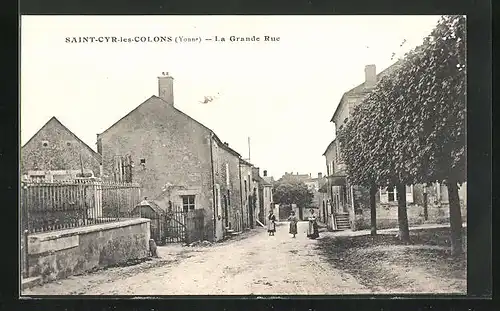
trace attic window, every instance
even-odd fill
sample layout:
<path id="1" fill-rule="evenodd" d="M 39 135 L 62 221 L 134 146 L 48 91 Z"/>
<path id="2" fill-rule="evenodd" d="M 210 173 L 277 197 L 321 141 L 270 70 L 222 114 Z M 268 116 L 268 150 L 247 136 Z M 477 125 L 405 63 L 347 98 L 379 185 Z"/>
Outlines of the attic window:
<path id="1" fill-rule="evenodd" d="M 49 142 L 45 140 L 43 141 L 42 142 L 42 146 L 44 147 L 48 147 L 49 146 Z"/>
<path id="2" fill-rule="evenodd" d="M 71 141 L 67 141 L 66 144 L 67 146 L 71 146 L 72 144 L 72 142 Z"/>
<path id="3" fill-rule="evenodd" d="M 145 164 L 146 162 L 147 161 L 143 158 L 141 159 L 140 160 L 140 164 Z"/>

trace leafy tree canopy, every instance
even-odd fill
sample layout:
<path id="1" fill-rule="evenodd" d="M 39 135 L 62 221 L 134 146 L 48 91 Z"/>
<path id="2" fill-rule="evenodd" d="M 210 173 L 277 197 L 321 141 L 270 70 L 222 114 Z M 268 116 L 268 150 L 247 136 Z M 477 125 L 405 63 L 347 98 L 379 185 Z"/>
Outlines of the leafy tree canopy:
<path id="1" fill-rule="evenodd" d="M 306 208 L 310 206 L 312 202 L 313 197 L 313 193 L 308 188 L 304 182 L 291 180 L 284 181 L 279 181 L 274 184 L 273 195 L 273 201 L 279 204 L 297 204 L 297 206 Z"/>
<path id="2" fill-rule="evenodd" d="M 342 146 L 341 151 L 343 158 L 347 165 L 349 177 L 353 182 L 360 184 L 369 184 L 388 185 L 400 182 L 407 184 L 425 182 L 453 180 L 459 182 L 465 181 L 465 106 L 466 91 L 465 34 L 465 16 L 443 16 L 429 36 L 425 38 L 423 44 L 407 54 L 394 65 L 395 69 L 380 81 L 373 90 L 354 111 L 348 122 L 339 133 L 338 138 Z"/>

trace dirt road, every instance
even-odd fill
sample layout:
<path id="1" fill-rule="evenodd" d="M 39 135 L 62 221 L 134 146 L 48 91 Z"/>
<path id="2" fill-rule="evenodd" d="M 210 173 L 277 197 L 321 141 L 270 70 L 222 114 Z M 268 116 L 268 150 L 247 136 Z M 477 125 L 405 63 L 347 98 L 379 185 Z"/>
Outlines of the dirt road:
<path id="1" fill-rule="evenodd" d="M 26 290 L 23 294 L 30 295 L 62 295 L 67 294 L 100 295 L 269 295 L 359 294 L 372 292 L 366 287 L 361 285 L 350 274 L 333 268 L 317 250 L 315 246 L 319 241 L 306 238 L 305 233 L 308 224 L 302 221 L 298 226 L 299 234 L 294 240 L 288 233 L 288 224 L 277 226 L 278 231 L 275 236 L 268 236 L 266 231 L 262 228 L 246 233 L 247 237 L 228 241 L 208 247 L 165 246 L 160 248 L 161 258 L 134 266 L 108 269 L 104 271 L 82 276 L 78 276 Z"/>

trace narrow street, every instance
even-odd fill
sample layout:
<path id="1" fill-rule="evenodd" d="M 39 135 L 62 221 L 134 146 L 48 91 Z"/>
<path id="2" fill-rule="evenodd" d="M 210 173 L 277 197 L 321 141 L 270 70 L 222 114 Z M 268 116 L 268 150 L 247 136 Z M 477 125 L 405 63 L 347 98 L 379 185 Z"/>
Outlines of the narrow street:
<path id="1" fill-rule="evenodd" d="M 307 222 L 300 222 L 298 229 L 299 233 L 294 240 L 288 233 L 288 224 L 284 223 L 278 226 L 275 236 L 269 236 L 263 227 L 243 234 L 247 236 L 206 247 L 192 247 L 173 245 L 159 248 L 161 258 L 150 261 L 134 266 L 113 268 L 85 275 L 73 277 L 26 290 L 23 295 L 63 295 L 67 294 L 94 295 L 272 295 L 296 295 L 355 294 L 370 293 L 370 289 L 360 285 L 356 279 L 345 272 L 333 268 L 315 247 L 319 240 L 311 240 L 306 237 Z"/>

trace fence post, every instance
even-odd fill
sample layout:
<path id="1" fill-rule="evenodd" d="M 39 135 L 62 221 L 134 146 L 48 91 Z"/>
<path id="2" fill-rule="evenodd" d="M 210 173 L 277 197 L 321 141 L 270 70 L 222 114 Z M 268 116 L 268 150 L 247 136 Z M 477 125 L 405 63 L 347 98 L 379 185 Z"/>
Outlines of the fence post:
<path id="1" fill-rule="evenodd" d="M 24 263 L 24 269 L 23 276 L 24 278 L 28 278 L 29 276 L 29 260 L 28 253 L 29 255 L 28 248 L 28 230 L 24 230 L 23 235 L 24 233 L 24 254 L 25 258 Z"/>

